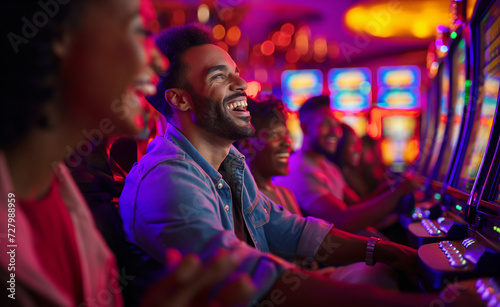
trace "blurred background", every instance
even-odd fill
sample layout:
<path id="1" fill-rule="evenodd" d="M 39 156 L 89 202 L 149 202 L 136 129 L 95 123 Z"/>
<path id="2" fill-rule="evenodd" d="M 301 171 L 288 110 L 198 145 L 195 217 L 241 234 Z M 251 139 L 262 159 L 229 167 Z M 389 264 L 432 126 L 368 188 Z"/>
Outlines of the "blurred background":
<path id="1" fill-rule="evenodd" d="M 439 0 L 334 0 L 185 0 L 179 1 L 153 0 L 158 17 L 157 30 L 197 21 L 210 27 L 220 47 L 228 51 L 238 65 L 242 76 L 249 83 L 248 96 L 273 95 L 284 100 L 291 111 L 290 124 L 294 148 L 299 148 L 301 140 L 301 132 L 295 112 L 308 97 L 321 94 L 330 95 L 332 106 L 339 120 L 350 124 L 360 137 L 368 135 L 380 141 L 385 162 L 396 171 L 401 171 L 419 157 L 421 112 L 428 104 L 430 81 L 437 73 L 439 59 L 444 57 L 448 51 L 448 39 L 453 37 L 454 30 L 471 18 L 475 1 L 461 1 Z"/>

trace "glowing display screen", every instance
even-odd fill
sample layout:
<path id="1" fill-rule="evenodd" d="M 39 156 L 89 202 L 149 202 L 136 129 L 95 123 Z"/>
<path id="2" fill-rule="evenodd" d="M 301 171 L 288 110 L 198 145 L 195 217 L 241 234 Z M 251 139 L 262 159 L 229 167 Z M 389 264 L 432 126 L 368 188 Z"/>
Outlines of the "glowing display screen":
<path id="1" fill-rule="evenodd" d="M 499 46 L 500 42 L 500 2 L 496 1 L 491 10 L 485 16 L 480 25 L 482 36 L 480 40 L 480 68 L 478 95 L 474 124 L 471 134 L 471 140 L 466 151 L 466 155 L 460 176 L 459 184 L 459 188 L 467 192 L 471 191 L 485 155 L 491 132 L 497 106 L 500 82 L 500 50 Z M 500 192 L 496 201 L 500 201 Z"/>
<path id="2" fill-rule="evenodd" d="M 412 162 L 416 158 L 416 154 L 418 154 L 418 141 L 413 139 L 417 125 L 417 118 L 409 116 L 388 116 L 383 118 L 383 132 L 384 136 L 381 144 L 384 162 L 388 165 L 392 165 L 396 168 Z"/>
<path id="3" fill-rule="evenodd" d="M 435 141 L 433 147 L 429 165 L 427 171 L 426 176 L 430 176 L 436 164 L 443 143 L 445 131 L 448 119 L 449 106 L 450 84 L 450 78 L 449 65 L 447 61 L 443 61 L 441 65 L 443 66 L 438 70 L 438 75 L 440 86 L 440 104 L 438 122 L 436 132 Z"/>
<path id="4" fill-rule="evenodd" d="M 444 149 L 441 164 L 436 178 L 435 179 L 439 181 L 443 181 L 446 173 L 452 162 L 452 156 L 455 151 L 460 133 L 460 129 L 464 113 L 466 90 L 466 63 L 465 59 L 466 53 L 464 40 L 460 40 L 458 46 L 453 53 L 452 58 L 452 70 L 451 99 L 450 126 Z"/>
<path id="5" fill-rule="evenodd" d="M 328 83 L 331 96 L 331 105 L 332 109 L 340 111 L 357 111 L 369 109 L 371 105 L 371 73 L 369 69 L 365 68 L 348 68 L 344 69 L 331 69 L 328 74 Z"/>
<path id="6" fill-rule="evenodd" d="M 299 109 L 300 107 L 308 98 L 321 95 L 323 91 L 323 76 L 320 70 L 288 70 L 283 72 L 281 76 L 282 92 L 282 98 L 284 102 L 290 110 L 295 111 Z"/>
<path id="7" fill-rule="evenodd" d="M 380 67 L 377 72 L 377 79 L 379 87 L 377 95 L 377 106 L 381 108 L 398 109 L 415 109 L 420 107 L 420 94 L 419 90 L 420 86 L 420 69 L 416 66 L 398 66 L 394 67 Z"/>

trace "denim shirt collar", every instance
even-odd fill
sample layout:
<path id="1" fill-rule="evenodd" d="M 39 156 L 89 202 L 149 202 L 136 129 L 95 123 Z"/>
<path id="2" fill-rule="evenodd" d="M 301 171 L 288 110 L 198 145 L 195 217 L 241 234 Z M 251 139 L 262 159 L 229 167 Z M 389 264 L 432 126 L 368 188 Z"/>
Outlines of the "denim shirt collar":
<path id="1" fill-rule="evenodd" d="M 208 174 L 215 184 L 222 179 L 222 175 L 205 159 L 184 135 L 173 125 L 169 124 L 166 130 L 165 137 L 171 141 L 181 149 Z M 230 168 L 234 166 L 242 170 L 245 166 L 245 156 L 239 153 L 236 149 L 232 144 L 229 153 L 221 164 L 228 164 Z"/>

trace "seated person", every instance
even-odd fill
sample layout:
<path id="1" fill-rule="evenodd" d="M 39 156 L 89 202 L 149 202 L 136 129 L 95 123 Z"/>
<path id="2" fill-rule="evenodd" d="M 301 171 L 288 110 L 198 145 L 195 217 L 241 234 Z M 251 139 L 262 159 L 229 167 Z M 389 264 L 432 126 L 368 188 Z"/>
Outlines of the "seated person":
<path id="1" fill-rule="evenodd" d="M 368 196 L 369 194 L 368 188 L 365 183 L 362 176 L 360 174 L 359 164 L 361 155 L 362 147 L 361 141 L 354 130 L 347 123 L 341 123 L 340 126 L 342 130 L 342 136 L 338 142 L 337 148 L 333 156 L 328 155 L 328 159 L 332 162 L 335 163 L 340 170 L 347 185 L 358 195 L 362 198 Z"/>
<path id="2" fill-rule="evenodd" d="M 288 161 L 291 151 L 291 142 L 288 129 L 286 125 L 287 113 L 286 108 L 281 101 L 270 97 L 269 99 L 259 102 L 248 99 L 248 107 L 247 108 L 251 115 L 251 122 L 255 129 L 255 136 L 243 139 L 234 144 L 245 155 L 247 163 L 253 175 L 260 192 L 267 196 L 276 203 L 281 205 L 290 212 L 302 216 L 301 212 L 294 195 L 290 190 L 282 186 L 277 185 L 272 182 L 272 176 L 283 176 L 288 174 L 289 170 L 288 165 Z"/>
<path id="3" fill-rule="evenodd" d="M 237 259 L 243 259 L 236 272 L 247 272 L 257 288 L 253 303 L 301 305 L 306 301 L 311 305 L 322 305 L 336 301 L 340 307 L 369 304 L 382 306 L 397 305 L 416 306 L 427 305 L 440 298 L 434 294 L 413 294 L 392 292 L 371 286 L 360 286 L 327 280 L 312 273 L 302 271 L 279 257 L 290 259 L 295 256 L 312 257 L 325 265 L 338 265 L 365 261 L 370 266 L 375 261 L 386 263 L 397 269 L 414 270 L 416 266 L 416 250 L 393 243 L 360 237 L 334 228 L 330 223 L 311 217 L 305 218 L 291 214 L 259 192 L 258 188 L 241 155 L 231 144 L 235 141 L 253 135 L 254 129 L 250 122 L 250 115 L 246 108 L 246 83 L 239 75 L 238 67 L 229 54 L 217 46 L 210 30 L 193 25 L 170 28 L 157 37 L 157 45 L 170 61 L 169 69 L 161 76 L 157 94 L 148 99 L 165 117 L 169 123 L 165 136 L 158 136 L 149 145 L 147 154 L 134 166 L 127 177 L 120 201 L 120 211 L 128 241 L 144 249 L 151 259 L 165 266 L 164 254 L 168 247 L 176 247 L 182 254 L 195 253 L 205 259 L 222 248 L 229 251 Z M 470 300 L 471 295 L 463 295 L 456 299 L 464 301 Z"/>
<path id="4" fill-rule="evenodd" d="M 368 135 L 364 135 L 361 139 L 362 143 L 362 148 L 361 155 L 359 163 L 359 168 L 363 179 L 368 189 L 369 193 L 373 192 L 380 188 L 381 182 L 386 182 L 390 181 L 390 177 L 388 175 L 387 177 L 388 169 L 384 163 L 381 148 L 381 144 L 380 139 L 378 140 L 374 139 Z"/>
<path id="5" fill-rule="evenodd" d="M 326 158 L 336 153 L 338 140 L 342 135 L 342 131 L 330 107 L 330 101 L 328 96 L 319 96 L 308 99 L 299 110 L 299 115 L 304 136 L 301 149 L 290 157 L 290 175 L 275 177 L 275 182 L 288 188 L 294 192 L 303 214 L 320 218 L 333 222 L 336 228 L 355 233 L 374 225 L 395 209 L 401 197 L 411 192 L 417 184 L 410 180 L 405 180 L 395 187 L 393 191 L 388 191 L 371 199 L 349 206 L 344 201 L 346 184 L 338 167 Z"/>
<path id="6" fill-rule="evenodd" d="M 92 146 L 87 136 L 89 132 L 99 130 L 100 136 L 109 135 L 110 131 L 120 134 L 133 134 L 139 131 L 133 120 L 142 110 L 116 99 L 126 92 L 133 91 L 134 80 L 142 67 L 146 65 L 143 44 L 145 37 L 139 13 L 139 0 L 66 1 L 63 6 L 61 1 L 3 0 L 0 5 L 2 17 L 2 53 L 1 62 L 2 98 L 0 102 L 0 190 L 2 197 L 0 201 L 1 237 L 0 278 L 8 283 L 0 291 L 0 306 L 122 306 L 121 288 L 127 286 L 133 276 L 125 275 L 116 267 L 115 258 L 97 230 L 88 208 L 62 160 L 72 154 L 82 156 L 88 154 Z M 155 305 L 178 306 L 191 306 L 195 298 L 210 299 L 206 294 L 215 282 L 231 273 L 238 260 L 221 254 L 212 265 L 202 267 L 196 256 L 174 257 L 168 252 L 165 261 L 171 265 L 169 276 L 163 279 L 153 290 L 160 289 L 161 295 L 151 294 Z M 230 285 L 235 292 L 249 293 L 248 288 L 239 288 L 248 278 L 236 276 L 238 283 Z M 45 16 L 44 26 L 34 28 L 29 19 L 33 16 Z M 30 33 L 29 40 L 17 34 Z M 13 246 L 6 245 L 6 238 L 10 238 Z M 126 109 L 125 113 L 117 112 L 115 108 Z M 249 302 L 241 297 L 234 302 Z"/>

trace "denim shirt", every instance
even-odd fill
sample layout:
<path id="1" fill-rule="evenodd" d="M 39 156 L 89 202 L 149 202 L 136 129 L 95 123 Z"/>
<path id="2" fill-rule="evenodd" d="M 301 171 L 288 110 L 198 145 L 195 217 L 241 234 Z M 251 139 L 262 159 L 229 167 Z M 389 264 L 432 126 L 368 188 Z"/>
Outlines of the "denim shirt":
<path id="1" fill-rule="evenodd" d="M 143 249 L 148 255 L 164 265 L 166 248 L 177 248 L 182 254 L 195 253 L 205 260 L 215 255 L 220 248 L 230 250 L 241 263 L 237 270 L 248 273 L 259 290 L 255 299 L 261 298 L 270 288 L 288 264 L 270 253 L 289 260 L 296 256 L 313 257 L 332 225 L 321 220 L 309 217 L 305 218 L 291 214 L 259 192 L 258 188 L 244 161 L 244 156 L 232 146 L 228 155 L 223 162 L 227 171 L 231 173 L 231 178 L 238 181 L 236 195 L 241 201 L 244 222 L 254 243 L 255 249 L 237 239 L 233 225 L 231 189 L 218 171 L 209 164 L 186 138 L 173 126 L 169 124 L 165 136 L 158 136 L 149 144 L 147 153 L 132 169 L 126 179 L 125 184 L 120 200 L 120 209 L 127 240 Z"/>

